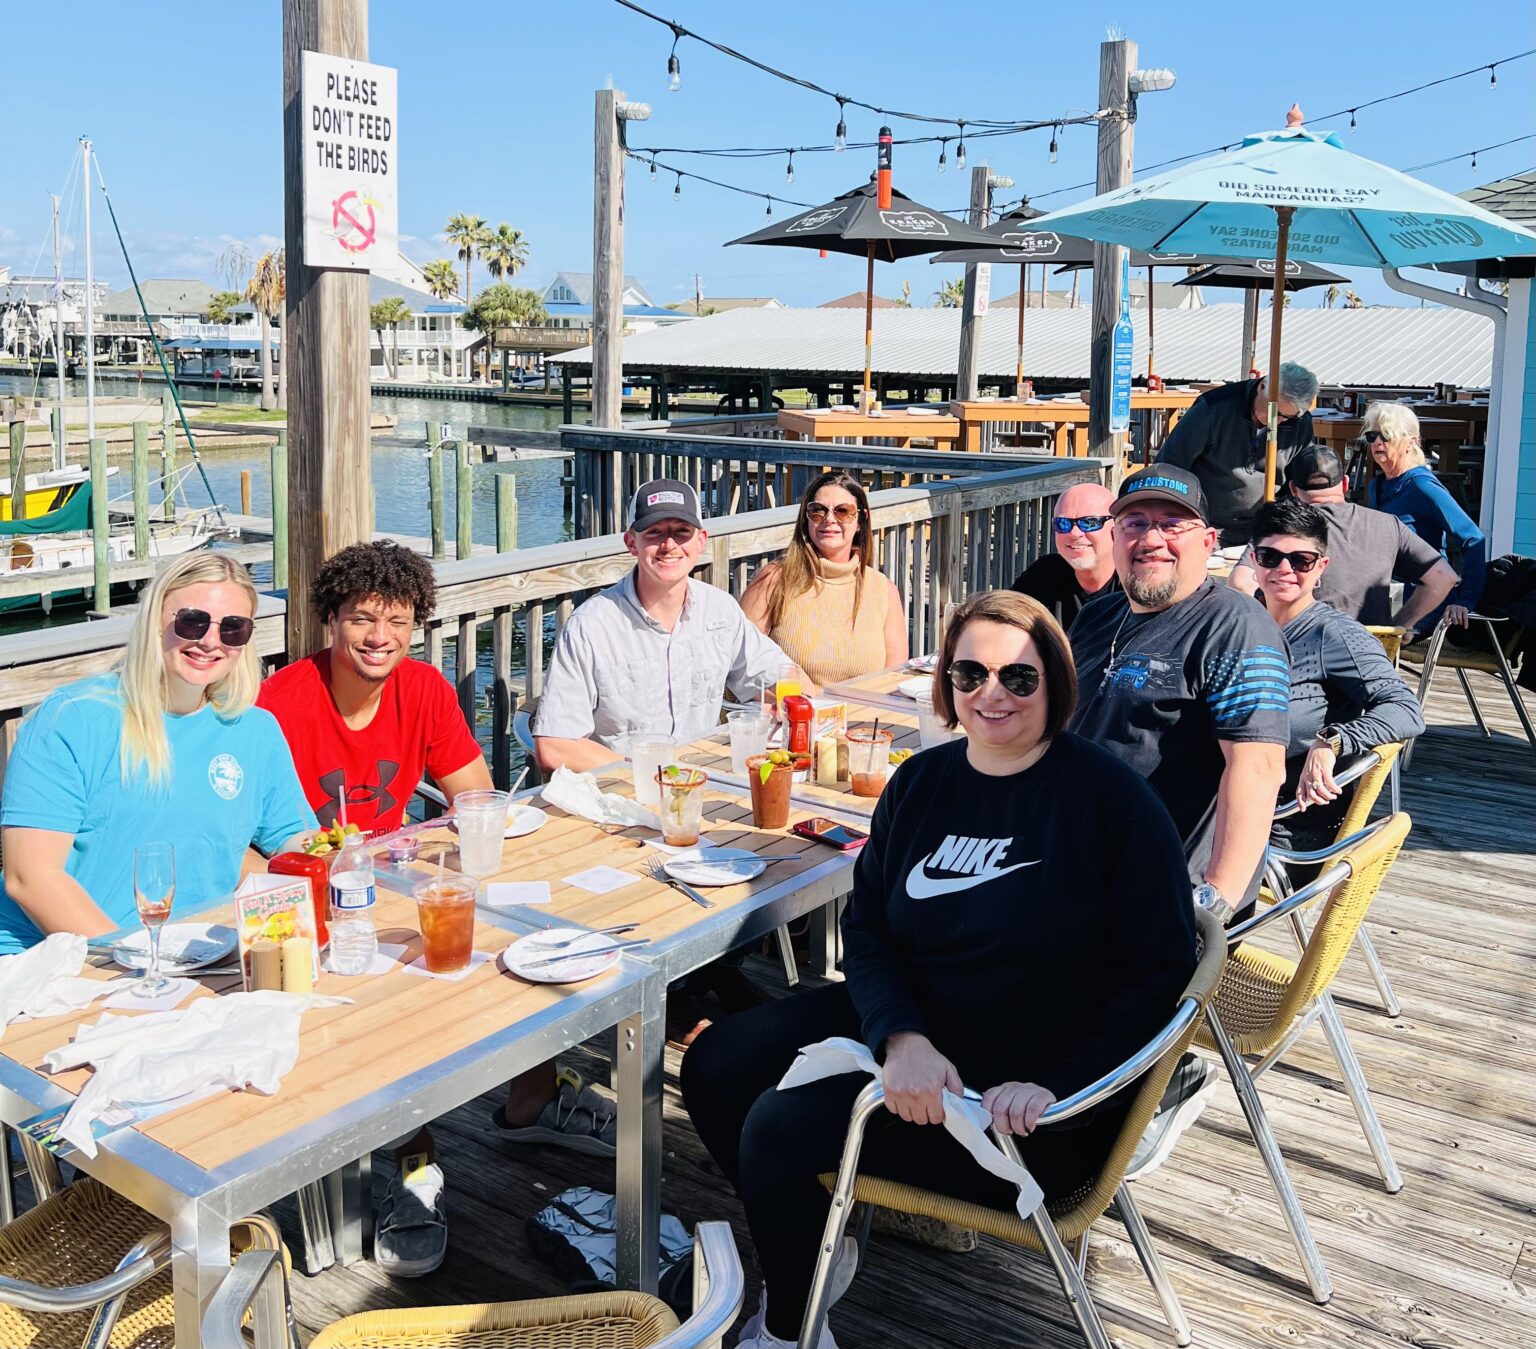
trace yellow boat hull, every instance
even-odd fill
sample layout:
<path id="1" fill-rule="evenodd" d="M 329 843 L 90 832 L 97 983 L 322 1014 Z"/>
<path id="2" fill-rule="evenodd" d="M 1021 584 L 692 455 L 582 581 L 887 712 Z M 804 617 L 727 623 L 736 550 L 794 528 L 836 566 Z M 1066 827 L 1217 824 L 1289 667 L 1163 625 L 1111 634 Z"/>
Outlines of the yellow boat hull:
<path id="1" fill-rule="evenodd" d="M 26 492 L 25 518 L 30 520 L 60 508 L 79 490 L 81 482 L 72 482 L 67 484 L 31 489 Z M 13 520 L 12 497 L 7 494 L 0 497 L 0 522 Z"/>

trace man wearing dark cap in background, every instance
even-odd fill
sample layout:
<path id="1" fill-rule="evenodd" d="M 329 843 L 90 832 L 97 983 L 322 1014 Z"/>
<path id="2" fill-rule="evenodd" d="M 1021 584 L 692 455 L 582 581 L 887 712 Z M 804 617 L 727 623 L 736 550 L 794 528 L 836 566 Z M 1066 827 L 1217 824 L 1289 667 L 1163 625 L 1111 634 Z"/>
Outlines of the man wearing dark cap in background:
<path id="1" fill-rule="evenodd" d="M 1212 580 L 1207 564 L 1217 541 L 1198 476 L 1160 463 L 1126 479 L 1110 508 L 1115 565 L 1123 591 L 1094 599 L 1083 608 L 1070 632 L 1079 689 L 1079 706 L 1068 728 L 1108 749 L 1141 773 L 1162 799 L 1183 838 L 1194 901 L 1225 919 L 1244 915 L 1256 896 L 1277 795 L 1284 781 L 1289 727 L 1289 663 L 1281 630 L 1257 602 Z M 1182 1059 L 1131 1164 L 1131 1174 L 1143 1174 L 1163 1161 L 1216 1086 L 1216 1069 L 1192 1053 Z"/>
<path id="2" fill-rule="evenodd" d="M 1310 445 L 1298 451 L 1287 465 L 1285 477 L 1293 496 L 1319 509 L 1328 521 L 1330 567 L 1315 596 L 1361 624 L 1390 625 L 1410 629 L 1443 602 L 1458 582 L 1457 574 L 1438 552 L 1396 516 L 1351 503 L 1346 498 L 1349 484 L 1339 454 L 1325 445 Z M 1259 588 L 1247 553 L 1231 573 L 1229 584 L 1246 595 Z M 1413 587 L 1406 604 L 1394 615 L 1390 585 L 1395 578 Z"/>
<path id="3" fill-rule="evenodd" d="M 1223 547 L 1248 543 L 1253 513 L 1264 499 L 1267 444 L 1268 379 L 1262 378 L 1231 383 L 1202 393 L 1173 428 L 1158 452 L 1157 463 L 1190 471 L 1200 480 L 1208 506 L 1207 522 L 1219 530 Z M 1283 467 L 1297 448 L 1311 443 L 1313 436 L 1310 412 L 1320 387 L 1316 376 L 1299 364 L 1287 362 L 1280 366 L 1277 398 L 1279 467 Z"/>

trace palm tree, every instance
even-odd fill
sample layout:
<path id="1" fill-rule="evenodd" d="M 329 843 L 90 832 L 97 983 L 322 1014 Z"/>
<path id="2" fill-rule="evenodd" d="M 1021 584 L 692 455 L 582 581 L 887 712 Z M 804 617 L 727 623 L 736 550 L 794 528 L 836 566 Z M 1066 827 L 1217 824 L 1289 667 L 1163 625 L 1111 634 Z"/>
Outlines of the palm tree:
<path id="1" fill-rule="evenodd" d="M 506 277 L 510 278 L 525 266 L 528 258 L 529 246 L 521 230 L 513 229 L 507 222 L 501 222 L 480 248 L 480 255 L 492 277 L 499 281 Z"/>
<path id="2" fill-rule="evenodd" d="M 370 305 L 370 325 L 379 335 L 381 352 L 383 348 L 382 330 L 387 327 L 393 331 L 393 359 L 391 368 L 390 358 L 386 353 L 386 368 L 391 378 L 398 379 L 400 367 L 398 344 L 398 333 L 400 325 L 411 320 L 415 316 L 403 297 L 394 296 Z"/>
<path id="3" fill-rule="evenodd" d="M 1323 307 L 1330 309 L 1338 302 L 1341 293 L 1337 284 L 1330 284 L 1325 290 L 1323 296 Z"/>
<path id="4" fill-rule="evenodd" d="M 369 314 L 369 325 L 377 337 L 387 377 L 393 378 L 389 353 L 384 344 L 384 332 L 391 324 L 391 312 L 388 301 L 380 301 L 370 305 Z"/>
<path id="5" fill-rule="evenodd" d="M 477 251 L 482 251 L 493 237 L 484 218 L 463 213 L 458 213 L 450 217 L 445 228 L 446 241 L 455 246 L 458 259 L 463 262 L 465 276 L 464 299 L 467 304 L 471 298 L 471 263 Z"/>
<path id="6" fill-rule="evenodd" d="M 243 302 L 242 294 L 235 290 L 214 292 L 210 297 L 207 312 L 207 321 L 212 324 L 228 325 L 236 321 L 236 316 L 232 310 Z"/>
<path id="7" fill-rule="evenodd" d="M 429 291 L 437 299 L 447 299 L 457 293 L 458 279 L 453 262 L 448 259 L 440 259 L 427 263 L 422 269 L 423 277 Z"/>
<path id="8" fill-rule="evenodd" d="M 1344 307 L 1348 309 L 1358 309 L 1364 307 L 1364 302 L 1352 288 L 1345 290 L 1344 299 Z"/>
<path id="9" fill-rule="evenodd" d="M 272 341 L 271 321 L 282 311 L 286 294 L 285 254 L 283 248 L 266 251 L 257 261 L 245 289 L 245 297 L 257 311 L 261 332 L 260 352 L 261 364 L 261 392 L 260 405 L 263 410 L 269 410 L 277 405 L 273 384 Z"/>
<path id="10" fill-rule="evenodd" d="M 956 278 L 943 284 L 934 294 L 935 307 L 953 308 L 962 306 L 964 298 L 964 278 Z"/>
<path id="11" fill-rule="evenodd" d="M 538 291 L 499 283 L 488 286 L 467 308 L 461 322 L 466 330 L 484 334 L 488 352 L 497 327 L 532 326 L 548 323 L 548 316 Z"/>

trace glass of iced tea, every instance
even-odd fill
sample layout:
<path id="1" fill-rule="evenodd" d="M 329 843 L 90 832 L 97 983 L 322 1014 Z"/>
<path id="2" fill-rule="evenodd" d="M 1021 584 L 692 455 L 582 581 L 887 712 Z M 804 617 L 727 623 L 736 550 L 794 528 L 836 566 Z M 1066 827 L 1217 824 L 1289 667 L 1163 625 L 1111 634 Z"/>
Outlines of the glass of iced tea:
<path id="1" fill-rule="evenodd" d="M 469 964 L 473 945 L 476 884 L 472 879 L 460 875 L 444 874 L 421 882 L 414 889 L 423 944 L 424 963 L 429 972 L 443 974 L 460 971 Z"/>
<path id="2" fill-rule="evenodd" d="M 146 843 L 134 849 L 133 879 L 137 911 L 148 933 L 149 963 L 146 975 L 132 986 L 134 995 L 151 998 L 166 992 L 172 982 L 160 972 L 160 944 L 161 932 L 171 913 L 175 888 L 175 862 L 173 845 L 168 843 Z"/>
<path id="3" fill-rule="evenodd" d="M 655 779 L 659 792 L 659 807 L 663 840 L 668 846 L 691 847 L 698 843 L 701 831 L 703 800 L 702 788 L 708 778 L 702 770 L 674 764 L 657 769 Z"/>
<path id="4" fill-rule="evenodd" d="M 882 728 L 860 727 L 851 729 L 846 733 L 849 746 L 851 788 L 852 794 L 863 797 L 879 797 L 889 774 L 889 757 L 893 734 L 891 730 Z"/>

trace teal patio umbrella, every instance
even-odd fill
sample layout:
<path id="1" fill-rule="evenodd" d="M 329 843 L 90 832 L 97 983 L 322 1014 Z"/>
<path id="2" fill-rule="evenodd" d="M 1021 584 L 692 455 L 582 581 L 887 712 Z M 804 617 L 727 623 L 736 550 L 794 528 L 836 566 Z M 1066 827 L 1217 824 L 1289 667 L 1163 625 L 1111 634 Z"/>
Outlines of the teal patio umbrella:
<path id="1" fill-rule="evenodd" d="M 1050 214 L 1019 222 L 1014 228 L 1024 232 L 1051 231 L 1158 253 L 1187 253 L 1234 259 L 1274 259 L 1275 279 L 1271 324 L 1266 497 L 1274 498 L 1278 428 L 1277 397 L 1285 266 L 1288 257 L 1311 263 L 1379 267 L 1425 266 L 1483 258 L 1536 255 L 1536 233 L 1404 174 L 1346 151 L 1337 135 L 1306 132 L 1299 107 L 1291 107 L 1285 130 L 1248 135 L 1238 148 L 1135 183 Z"/>

